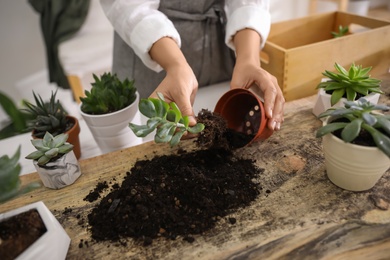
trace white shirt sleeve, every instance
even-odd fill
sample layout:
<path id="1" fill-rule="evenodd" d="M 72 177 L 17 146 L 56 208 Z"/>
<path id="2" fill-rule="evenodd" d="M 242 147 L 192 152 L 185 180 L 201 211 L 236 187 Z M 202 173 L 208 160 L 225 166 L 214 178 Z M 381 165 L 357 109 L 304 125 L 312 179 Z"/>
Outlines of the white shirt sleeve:
<path id="1" fill-rule="evenodd" d="M 231 0 L 226 0 L 226 11 L 227 21 L 225 41 L 226 45 L 235 51 L 235 48 L 232 40 L 235 34 L 239 31 L 243 29 L 248 28 L 252 29 L 258 32 L 262 40 L 260 48 L 264 47 L 265 42 L 268 37 L 270 31 L 271 21 L 271 16 L 269 12 L 269 0 L 247 0 L 243 1 Z"/>
<path id="2" fill-rule="evenodd" d="M 115 30 L 126 43 L 133 49 L 135 53 L 147 67 L 157 72 L 161 71 L 162 67 L 150 57 L 149 52 L 153 44 L 160 39 L 164 37 L 170 37 L 177 43 L 180 48 L 181 42 L 180 36 L 173 24 L 162 12 L 158 11 L 160 0 L 100 0 L 102 8 Z"/>
<path id="3" fill-rule="evenodd" d="M 147 67 L 157 72 L 161 71 L 163 68 L 150 57 L 149 52 L 153 44 L 160 39 L 164 37 L 170 37 L 177 43 L 180 48 L 181 42 L 180 36 L 173 24 L 163 13 L 158 10 L 160 0 L 100 0 L 102 8 L 115 30 L 126 43 L 133 49 L 135 53 Z M 250 28 L 258 32 L 262 39 L 262 48 L 268 36 L 270 28 L 269 0 L 226 0 L 227 21 L 225 42 L 231 49 L 235 50 L 232 40 L 235 34 L 240 30 L 246 28 Z"/>

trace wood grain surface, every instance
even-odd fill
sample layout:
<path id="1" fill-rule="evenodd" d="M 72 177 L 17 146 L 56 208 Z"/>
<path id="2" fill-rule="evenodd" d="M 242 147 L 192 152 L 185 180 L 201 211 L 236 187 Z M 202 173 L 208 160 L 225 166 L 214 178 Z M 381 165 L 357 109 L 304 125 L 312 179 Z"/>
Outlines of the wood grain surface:
<path id="1" fill-rule="evenodd" d="M 154 241 L 151 246 L 145 247 L 135 244 L 131 238 L 121 244 L 105 242 L 97 243 L 91 240 L 87 222 L 87 215 L 99 200 L 92 203 L 83 200 L 98 182 L 106 181 L 110 186 L 120 182 L 137 160 L 151 158 L 157 155 L 176 153 L 178 149 L 196 149 L 192 140 L 184 141 L 179 147 L 171 148 L 166 145 L 148 143 L 96 157 L 80 161 L 82 176 L 72 185 L 60 190 L 53 190 L 43 187 L 0 206 L 0 213 L 37 201 L 43 201 L 59 221 L 72 239 L 67 259 L 257 259 L 390 259 L 390 170 L 383 176 L 373 189 L 363 192 L 352 192 L 341 189 L 331 183 L 326 176 L 320 139 L 315 139 L 315 131 L 322 123 L 310 112 L 316 96 L 310 97 L 289 102 L 285 106 L 285 121 L 280 131 L 275 133 L 267 140 L 235 151 L 238 156 L 255 159 L 255 164 L 264 170 L 258 180 L 263 188 L 258 198 L 251 205 L 232 214 L 238 221 L 233 225 L 223 217 L 215 228 L 201 235 L 195 236 L 196 240 L 191 244 L 179 238 L 171 241 L 161 239 Z M 381 98 L 381 102 L 389 105 L 390 85 L 390 77 L 387 73 L 383 78 L 382 90 L 386 92 Z M 35 173 L 22 176 L 23 184 L 39 180 L 39 176 Z"/>

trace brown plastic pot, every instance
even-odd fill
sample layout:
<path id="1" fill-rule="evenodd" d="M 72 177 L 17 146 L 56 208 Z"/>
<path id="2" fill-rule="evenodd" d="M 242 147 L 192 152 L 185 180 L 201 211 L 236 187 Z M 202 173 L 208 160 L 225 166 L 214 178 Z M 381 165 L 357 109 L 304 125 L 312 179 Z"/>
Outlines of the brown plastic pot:
<path id="1" fill-rule="evenodd" d="M 214 110 L 214 112 L 219 114 L 227 121 L 228 127 L 234 131 L 254 136 L 252 139 L 247 145 L 257 141 L 265 140 L 272 135 L 273 131 L 267 127 L 268 120 L 265 114 L 263 102 L 257 95 L 250 91 L 245 89 L 232 89 L 225 93 L 218 101 Z"/>
<path id="2" fill-rule="evenodd" d="M 73 149 L 75 155 L 77 159 L 79 159 L 81 155 L 81 148 L 79 138 L 80 128 L 78 119 L 72 116 L 68 115 L 66 117 L 71 120 L 73 124 L 74 124 L 72 128 L 67 131 L 66 134 L 68 134 L 68 138 L 67 142 L 73 145 L 74 146 Z M 32 132 L 32 138 L 36 139 L 37 138 L 34 133 L 35 131 L 34 129 Z"/>

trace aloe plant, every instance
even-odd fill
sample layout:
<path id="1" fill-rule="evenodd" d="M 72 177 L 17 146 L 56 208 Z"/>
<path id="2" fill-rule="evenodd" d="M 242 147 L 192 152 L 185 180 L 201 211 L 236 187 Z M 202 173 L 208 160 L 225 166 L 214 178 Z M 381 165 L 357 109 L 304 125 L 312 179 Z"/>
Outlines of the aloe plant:
<path id="1" fill-rule="evenodd" d="M 122 109 L 128 106 L 133 103 L 136 99 L 136 88 L 134 84 L 134 80 L 130 80 L 126 79 L 121 81 L 116 74 L 104 73 L 100 78 L 94 74 L 93 75 L 95 81 L 91 84 L 92 86 L 91 91 L 85 90 L 85 97 L 80 97 L 81 103 L 82 101 L 81 109 L 84 113 L 96 115 L 109 113 L 117 111 Z"/>
<path id="2" fill-rule="evenodd" d="M 351 143 L 361 133 L 363 129 L 369 133 L 377 147 L 389 157 L 390 157 L 390 115 L 386 115 L 378 112 L 390 111 L 390 107 L 385 105 L 376 105 L 371 103 L 364 98 L 361 98 L 356 101 L 346 101 L 344 107 L 336 108 L 331 108 L 319 115 L 319 118 L 328 117 L 328 123 L 316 131 L 316 137 L 321 137 L 325 135 L 336 131 L 341 130 L 341 138 L 346 142 Z"/>
<path id="3" fill-rule="evenodd" d="M 342 97 L 346 97 L 347 101 L 352 101 L 356 100 L 359 94 L 365 96 L 371 93 L 377 93 L 384 94 L 380 89 L 381 80 L 373 78 L 368 74 L 371 71 L 372 67 L 363 68 L 361 65 L 352 64 L 348 71 L 339 64 L 335 63 L 336 72 L 333 72 L 326 70 L 322 74 L 330 80 L 320 83 L 317 87 L 317 89 L 322 88 L 328 93 L 331 93 L 331 105 L 334 106 Z"/>
<path id="4" fill-rule="evenodd" d="M 38 150 L 31 153 L 24 158 L 28 159 L 37 160 L 39 165 L 43 165 L 47 163 L 51 160 L 59 157 L 69 152 L 73 149 L 73 145 L 66 142 L 68 138 L 67 134 L 63 133 L 56 136 L 51 135 L 49 132 L 46 132 L 43 139 L 35 139 L 31 140 L 32 144 Z"/>
<path id="5" fill-rule="evenodd" d="M 21 187 L 21 183 L 19 177 L 21 170 L 21 166 L 19 162 L 20 154 L 21 147 L 19 146 L 16 152 L 11 158 L 7 155 L 3 155 L 0 159 L 0 203 L 7 201 L 19 195 L 24 194 L 36 188 L 40 187 L 40 184 L 36 182 L 31 183 Z"/>
<path id="6" fill-rule="evenodd" d="M 51 93 L 51 96 L 49 102 L 44 102 L 40 95 L 36 94 L 33 92 L 35 103 L 26 102 L 27 109 L 26 110 L 33 115 L 34 119 L 29 122 L 29 126 L 30 130 L 35 130 L 34 135 L 39 138 L 42 138 L 46 132 L 50 132 L 53 135 L 57 135 L 63 133 L 67 131 L 68 124 L 67 113 L 63 107 L 60 102 L 56 97 L 57 91 Z"/>
<path id="7" fill-rule="evenodd" d="M 154 139 L 156 143 L 170 143 L 171 146 L 177 145 L 180 141 L 183 135 L 187 132 L 195 134 L 200 133 L 205 127 L 203 123 L 198 123 L 194 126 L 189 126 L 189 121 L 188 116 L 183 116 L 180 110 L 175 102 L 167 103 L 161 93 L 157 93 L 159 99 L 153 98 L 141 99 L 139 105 L 139 109 L 142 114 L 149 118 L 147 121 L 146 125 L 137 125 L 130 122 L 129 126 L 136 136 L 140 137 L 144 137 L 156 130 Z"/>

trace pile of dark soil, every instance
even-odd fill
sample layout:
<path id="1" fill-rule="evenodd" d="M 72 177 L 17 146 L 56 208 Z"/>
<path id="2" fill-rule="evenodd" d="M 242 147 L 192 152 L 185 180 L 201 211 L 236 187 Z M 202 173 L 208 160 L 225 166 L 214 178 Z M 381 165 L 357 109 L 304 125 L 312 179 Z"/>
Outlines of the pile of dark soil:
<path id="1" fill-rule="evenodd" d="M 133 238 L 145 245 L 150 245 L 155 238 L 164 237 L 170 239 L 175 239 L 179 236 L 189 242 L 194 241 L 194 234 L 201 234 L 210 229 L 222 218 L 226 217 L 231 224 L 235 223 L 236 219 L 227 216 L 239 208 L 249 205 L 260 194 L 261 186 L 254 181 L 262 171 L 255 166 L 253 161 L 235 157 L 230 149 L 234 145 L 226 139 L 226 125 L 223 131 L 218 126 L 219 122 L 225 124 L 222 119 L 213 120 L 214 114 L 204 111 L 198 121 L 206 124 L 207 132 L 197 140 L 198 144 L 210 148 L 189 152 L 182 151 L 176 154 L 155 157 L 150 160 L 137 161 L 133 168 L 129 170 L 122 184 L 117 186 L 94 207 L 88 217 L 90 231 L 94 240 L 99 241 L 107 240 L 114 241 L 122 241 L 127 238 Z M 92 193 L 99 192 L 98 186 Z M 92 198 L 87 196 L 86 200 Z"/>
<path id="2" fill-rule="evenodd" d="M 14 216 L 5 220 L 0 222 L 0 255 L 2 260 L 10 259 L 14 259 L 36 241 L 40 237 L 44 234 L 47 230 L 37 210 L 33 209 Z"/>

